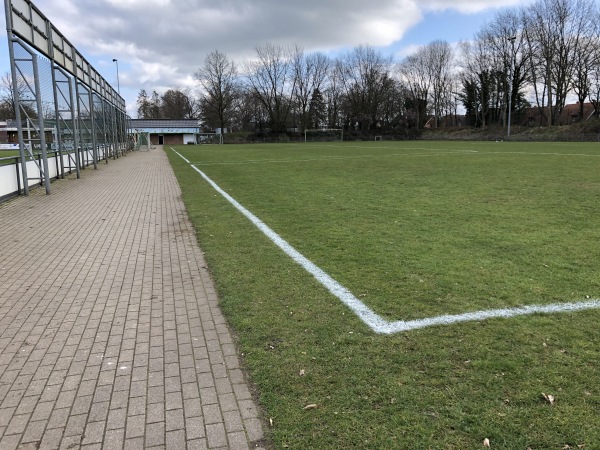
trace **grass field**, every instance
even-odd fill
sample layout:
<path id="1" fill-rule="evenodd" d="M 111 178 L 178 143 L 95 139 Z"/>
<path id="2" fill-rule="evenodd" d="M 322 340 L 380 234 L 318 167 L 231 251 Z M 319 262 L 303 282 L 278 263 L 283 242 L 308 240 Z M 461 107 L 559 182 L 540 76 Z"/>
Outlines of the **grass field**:
<path id="1" fill-rule="evenodd" d="M 264 235 L 176 153 L 166 149 L 181 185 L 185 202 L 217 284 L 223 310 L 237 332 L 246 364 L 268 418 L 272 418 L 271 437 L 275 448 L 361 448 L 454 449 L 481 448 L 486 437 L 494 449 L 560 449 L 569 446 L 600 447 L 600 311 L 594 309 L 572 313 L 540 314 L 437 326 L 387 335 L 376 333 Z M 371 310 L 389 321 L 409 320 L 493 309 L 587 301 L 600 298 L 600 228 L 600 148 L 599 144 L 434 142 L 370 143 L 176 147 L 177 151 L 303 255 L 340 283 Z M 551 405 L 541 393 L 555 396 Z"/>
<path id="2" fill-rule="evenodd" d="M 0 150 L 0 165 L 7 164 L 14 164 L 15 160 L 13 158 L 19 156 L 19 151 L 17 150 Z"/>
<path id="3" fill-rule="evenodd" d="M 14 157 L 18 157 L 21 155 L 20 154 L 19 150 L 0 150 L 0 165 L 5 164 L 12 164 L 16 163 Z M 26 153 L 26 157 L 29 161 L 31 159 Z M 37 159 L 39 153 L 35 153 Z"/>

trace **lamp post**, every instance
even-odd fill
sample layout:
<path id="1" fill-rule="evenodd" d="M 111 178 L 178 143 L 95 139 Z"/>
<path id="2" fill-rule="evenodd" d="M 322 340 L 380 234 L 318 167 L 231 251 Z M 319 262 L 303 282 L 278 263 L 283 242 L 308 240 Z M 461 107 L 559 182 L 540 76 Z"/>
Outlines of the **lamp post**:
<path id="1" fill-rule="evenodd" d="M 118 92 L 120 96 L 120 89 L 119 74 L 119 70 L 118 61 L 117 59 L 113 59 L 113 63 L 114 62 L 116 63 L 117 79 Z"/>
<path id="2" fill-rule="evenodd" d="M 513 36 L 506 39 L 511 42 L 511 65 L 509 81 L 508 107 L 508 113 L 507 136 L 507 140 L 510 141 L 511 120 L 512 100 L 513 81 L 514 73 L 514 62 L 515 58 L 514 51 L 514 44 L 517 36 Z"/>

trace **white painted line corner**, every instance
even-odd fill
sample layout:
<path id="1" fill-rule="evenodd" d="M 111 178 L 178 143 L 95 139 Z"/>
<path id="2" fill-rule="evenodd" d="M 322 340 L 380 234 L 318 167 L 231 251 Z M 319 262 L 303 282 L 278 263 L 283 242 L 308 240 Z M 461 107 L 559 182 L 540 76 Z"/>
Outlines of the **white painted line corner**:
<path id="1" fill-rule="evenodd" d="M 170 148 L 206 180 L 213 188 L 246 217 L 277 246 L 308 272 L 330 292 L 348 307 L 368 326 L 375 332 L 381 334 L 391 334 L 440 325 L 447 325 L 472 321 L 480 321 L 493 318 L 509 318 L 526 315 L 537 314 L 547 314 L 582 311 L 583 310 L 600 309 L 600 299 L 592 299 L 588 301 L 542 305 L 534 305 L 512 308 L 484 310 L 452 315 L 445 315 L 406 321 L 388 321 L 377 314 L 353 295 L 350 291 L 305 257 L 274 231 L 222 189 L 202 171 L 179 153 L 172 148 Z"/>

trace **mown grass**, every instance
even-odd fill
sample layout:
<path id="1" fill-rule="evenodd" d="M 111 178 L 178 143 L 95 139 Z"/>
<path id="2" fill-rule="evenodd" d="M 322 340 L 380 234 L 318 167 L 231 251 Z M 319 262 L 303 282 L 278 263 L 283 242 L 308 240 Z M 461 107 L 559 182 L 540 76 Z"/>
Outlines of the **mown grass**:
<path id="1" fill-rule="evenodd" d="M 14 157 L 18 157 L 19 155 L 19 151 L 17 150 L 0 150 L 0 165 L 10 164 L 14 164 L 16 162 L 15 161 Z"/>
<path id="2" fill-rule="evenodd" d="M 223 310 L 237 332 L 246 363 L 268 418 L 274 419 L 271 436 L 275 448 L 479 448 L 486 437 L 494 448 L 550 449 L 586 444 L 588 449 L 600 445 L 599 311 L 531 316 L 435 327 L 388 336 L 374 334 L 359 319 L 278 249 L 172 151 L 166 149 L 183 191 L 183 198 L 216 281 Z M 393 321 L 484 309 L 581 300 L 600 296 L 598 209 L 600 152 L 596 145 L 438 142 L 380 143 L 321 145 L 182 146 L 176 149 L 312 261 L 338 280 L 378 313 Z M 554 394 L 557 402 L 550 406 L 541 393 Z M 306 404 L 318 404 L 317 409 L 303 410 Z"/>
<path id="3" fill-rule="evenodd" d="M 15 158 L 20 156 L 19 150 L 0 150 L 0 165 L 5 164 L 15 164 Z M 35 151 L 34 155 L 36 158 L 41 157 L 39 153 Z M 26 153 L 26 159 L 31 161 L 31 157 Z"/>

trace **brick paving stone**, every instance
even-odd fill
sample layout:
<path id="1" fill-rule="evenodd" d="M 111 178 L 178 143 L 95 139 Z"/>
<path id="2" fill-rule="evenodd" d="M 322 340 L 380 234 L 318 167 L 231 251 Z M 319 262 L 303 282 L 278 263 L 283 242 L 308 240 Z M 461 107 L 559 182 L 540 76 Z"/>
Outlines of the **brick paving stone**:
<path id="1" fill-rule="evenodd" d="M 206 436 L 206 431 L 202 417 L 194 417 L 186 419 L 186 427 L 185 427 L 188 441 L 193 439 L 202 438 Z"/>
<path id="2" fill-rule="evenodd" d="M 114 430 L 118 429 L 123 428 L 125 423 L 126 423 L 127 411 L 125 408 L 110 410 L 108 416 L 106 430 Z"/>
<path id="3" fill-rule="evenodd" d="M 165 424 L 162 422 L 158 422 L 156 423 L 150 424 L 146 427 L 145 436 L 145 444 L 146 448 L 160 445 L 164 444 L 165 438 Z"/>
<path id="4" fill-rule="evenodd" d="M 83 445 L 97 443 L 101 443 L 103 440 L 104 431 L 106 423 L 103 421 L 101 422 L 88 422 L 85 431 L 84 437 L 82 443 Z"/>
<path id="5" fill-rule="evenodd" d="M 225 429 L 223 423 L 218 423 L 214 424 L 210 424 L 206 426 L 207 435 L 208 443 L 210 448 L 215 447 L 225 447 L 227 444 L 227 439 Z"/>
<path id="6" fill-rule="evenodd" d="M 127 439 L 134 437 L 144 436 L 145 428 L 145 415 L 139 415 L 137 416 L 131 416 L 127 417 L 127 422 L 126 435 Z"/>
<path id="7" fill-rule="evenodd" d="M 81 436 L 85 429 L 87 418 L 87 414 L 82 414 L 75 416 L 70 416 L 67 423 L 65 430 L 65 436 Z"/>
<path id="8" fill-rule="evenodd" d="M 45 420 L 49 419 L 51 415 L 54 408 L 54 402 L 38 402 L 35 409 L 32 415 L 31 420 L 35 421 L 40 420 Z"/>
<path id="9" fill-rule="evenodd" d="M 240 431 L 239 432 L 229 433 L 227 435 L 228 444 L 228 448 L 232 450 L 245 450 L 249 449 L 247 438 L 244 432 Z"/>
<path id="10" fill-rule="evenodd" d="M 186 417 L 202 417 L 202 407 L 199 399 L 194 398 L 190 399 L 184 401 L 184 413 Z"/>
<path id="11" fill-rule="evenodd" d="M 20 439 L 20 435 L 11 435 L 7 436 L 5 435 L 0 441 L 0 447 L 4 450 L 13 450 L 17 448 L 19 444 Z"/>
<path id="12" fill-rule="evenodd" d="M 206 405 L 202 407 L 204 420 L 206 424 L 222 423 L 223 421 L 220 406 L 217 404 L 209 404 L 211 405 Z"/>
<path id="13" fill-rule="evenodd" d="M 189 440 L 187 442 L 187 446 L 188 450 L 204 450 L 208 449 L 207 442 L 205 438 L 201 439 L 197 439 Z"/>
<path id="14" fill-rule="evenodd" d="M 45 430 L 41 443 L 40 448 L 45 449 L 58 449 L 62 438 L 63 430 L 62 428 L 54 428 L 56 429 Z"/>
<path id="15" fill-rule="evenodd" d="M 4 434 L 7 435 L 22 434 L 26 427 L 30 417 L 30 414 L 23 415 L 14 415 L 11 420 L 6 429 Z"/>
<path id="16" fill-rule="evenodd" d="M 144 438 L 142 437 L 138 437 L 140 438 L 126 439 L 124 449 L 127 450 L 144 450 Z"/>
<path id="17" fill-rule="evenodd" d="M 52 195 L 46 196 L 42 189 L 33 189 L 28 197 L 20 197 L 0 204 L 0 265 L 0 313 L 0 449 L 33 448 L 131 449 L 158 448 L 252 448 L 251 443 L 264 438 L 258 411 L 242 373 L 233 341 L 218 306 L 218 301 L 203 256 L 181 200 L 181 193 L 162 148 L 136 153 L 82 171 L 81 180 L 71 176 L 52 184 Z"/>
<path id="18" fill-rule="evenodd" d="M 183 429 L 185 427 L 183 409 L 176 409 L 172 410 L 166 411 L 166 431 L 170 431 Z"/>
<path id="19" fill-rule="evenodd" d="M 106 420 L 109 410 L 109 402 L 97 402 L 92 404 L 88 418 L 88 421 L 93 422 L 97 422 Z"/>
<path id="20" fill-rule="evenodd" d="M 239 411 L 228 411 L 223 413 L 224 422 L 225 426 L 227 432 L 242 431 L 244 430 L 244 425 Z"/>
<path id="21" fill-rule="evenodd" d="M 250 418 L 244 420 L 244 425 L 248 436 L 250 441 L 258 441 L 264 438 L 264 436 L 260 420 L 257 418 Z"/>
<path id="22" fill-rule="evenodd" d="M 69 416 L 69 408 L 64 408 L 62 409 L 54 409 L 50 417 L 47 427 L 49 429 L 58 428 L 62 428 L 66 426 Z"/>
<path id="23" fill-rule="evenodd" d="M 185 438 L 185 432 L 182 430 L 177 430 L 173 431 L 168 431 L 166 437 L 166 447 L 170 449 L 183 449 L 186 447 Z"/>
<path id="24" fill-rule="evenodd" d="M 0 409 L 0 426 L 4 427 L 8 425 L 12 419 L 15 411 L 17 407 L 13 407 L 11 408 L 6 408 Z"/>
<path id="25" fill-rule="evenodd" d="M 129 398 L 129 404 L 127 409 L 128 411 L 128 415 L 138 415 L 145 414 L 146 410 L 145 399 L 144 397 L 137 397 L 135 398 Z"/>
<path id="26" fill-rule="evenodd" d="M 103 444 L 104 448 L 109 449 L 118 449 L 123 448 L 124 444 L 124 436 L 125 432 L 124 429 L 112 429 L 106 431 Z"/>
<path id="27" fill-rule="evenodd" d="M 29 422 L 21 440 L 22 443 L 37 442 L 41 441 L 47 422 L 45 421 L 38 421 L 34 422 Z"/>

